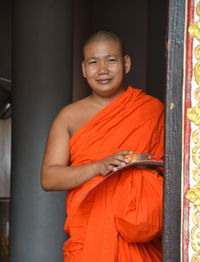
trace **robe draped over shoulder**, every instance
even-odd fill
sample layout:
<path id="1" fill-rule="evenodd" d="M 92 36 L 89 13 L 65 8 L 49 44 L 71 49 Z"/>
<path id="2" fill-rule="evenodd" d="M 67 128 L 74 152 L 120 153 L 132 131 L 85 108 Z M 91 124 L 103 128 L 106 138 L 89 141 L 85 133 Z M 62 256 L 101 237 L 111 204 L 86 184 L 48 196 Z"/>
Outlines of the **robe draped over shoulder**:
<path id="1" fill-rule="evenodd" d="M 131 167 L 116 173 L 106 179 L 99 175 L 80 186 L 70 191 L 67 198 L 67 217 L 64 228 L 69 238 L 64 244 L 64 262 L 71 262 L 157 262 L 161 260 L 162 203 L 162 195 L 163 179 L 155 169 L 140 169 Z M 162 160 L 163 156 L 164 124 L 164 108 L 162 103 L 157 99 L 146 94 L 141 90 L 129 87 L 124 92 L 98 113 L 73 135 L 70 141 L 70 159 L 71 165 L 76 166 L 105 158 L 121 150 L 130 150 L 134 152 L 151 153 L 156 160 Z M 97 184 L 98 184 L 94 189 L 87 192 Z M 99 183 L 102 179 L 106 180 Z"/>

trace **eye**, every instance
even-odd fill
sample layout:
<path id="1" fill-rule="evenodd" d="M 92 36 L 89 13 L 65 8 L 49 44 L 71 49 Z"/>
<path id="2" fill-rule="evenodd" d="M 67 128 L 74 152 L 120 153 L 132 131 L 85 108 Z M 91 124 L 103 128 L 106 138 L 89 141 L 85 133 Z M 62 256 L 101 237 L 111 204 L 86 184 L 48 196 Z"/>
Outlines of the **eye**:
<path id="1" fill-rule="evenodd" d="M 91 60 L 87 63 L 90 64 L 96 64 L 98 62 L 95 60 Z"/>
<path id="2" fill-rule="evenodd" d="M 113 63 L 117 61 L 117 59 L 113 57 L 109 57 L 111 58 L 108 58 L 108 62 L 111 63 Z"/>

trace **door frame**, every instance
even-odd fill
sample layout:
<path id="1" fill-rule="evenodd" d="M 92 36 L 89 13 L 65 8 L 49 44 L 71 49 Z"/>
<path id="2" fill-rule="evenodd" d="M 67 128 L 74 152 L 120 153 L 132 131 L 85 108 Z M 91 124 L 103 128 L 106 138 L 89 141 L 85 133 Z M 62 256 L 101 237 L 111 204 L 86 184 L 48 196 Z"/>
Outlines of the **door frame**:
<path id="1" fill-rule="evenodd" d="M 184 44 L 184 33 L 185 29 L 183 25 L 185 24 L 185 0 L 169 0 L 168 5 L 168 23 L 166 45 L 166 87 L 165 110 L 166 114 L 165 125 L 165 165 L 164 188 L 164 211 L 163 217 L 164 221 L 163 232 L 163 262 L 176 262 L 180 261 L 180 254 L 181 212 L 181 184 L 182 162 L 182 101 L 183 79 Z"/>

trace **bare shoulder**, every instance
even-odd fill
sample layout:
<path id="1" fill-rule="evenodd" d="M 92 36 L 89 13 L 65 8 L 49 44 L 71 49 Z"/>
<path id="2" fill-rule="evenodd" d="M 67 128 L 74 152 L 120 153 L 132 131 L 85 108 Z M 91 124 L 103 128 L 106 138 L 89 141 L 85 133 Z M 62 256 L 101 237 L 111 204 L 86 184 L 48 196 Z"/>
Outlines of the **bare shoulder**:
<path id="1" fill-rule="evenodd" d="M 91 116 L 89 108 L 90 108 L 90 101 L 89 97 L 87 97 L 80 100 L 66 106 L 59 112 L 55 120 L 55 122 L 57 125 L 61 125 L 68 129 L 70 136 L 74 134 L 78 129 L 88 121 Z"/>
<path id="2" fill-rule="evenodd" d="M 83 110 L 88 108 L 88 97 L 87 97 L 80 100 L 70 104 L 62 108 L 57 117 L 65 120 L 69 119 L 70 120 L 73 118 L 79 117 L 80 114 L 80 116 L 82 115 L 84 111 Z"/>

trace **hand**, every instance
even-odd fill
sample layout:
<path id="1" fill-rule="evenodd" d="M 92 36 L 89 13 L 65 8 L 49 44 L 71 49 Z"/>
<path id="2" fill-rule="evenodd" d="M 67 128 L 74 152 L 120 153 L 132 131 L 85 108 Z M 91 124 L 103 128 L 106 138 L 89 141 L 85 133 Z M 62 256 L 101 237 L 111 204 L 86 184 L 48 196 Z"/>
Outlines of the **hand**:
<path id="1" fill-rule="evenodd" d="M 132 154 L 132 151 L 123 150 L 104 159 L 96 162 L 98 171 L 98 173 L 104 176 L 108 174 L 108 173 L 113 171 L 117 171 L 117 166 L 125 166 L 128 162 L 129 164 L 129 159 L 125 157 L 128 154 Z"/>

